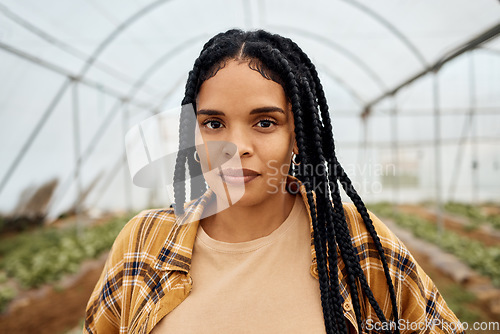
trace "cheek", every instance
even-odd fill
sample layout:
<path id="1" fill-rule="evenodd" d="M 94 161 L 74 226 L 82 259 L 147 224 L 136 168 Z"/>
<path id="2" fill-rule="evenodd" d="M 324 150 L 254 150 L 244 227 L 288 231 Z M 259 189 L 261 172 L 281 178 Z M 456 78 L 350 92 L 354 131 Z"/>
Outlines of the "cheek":
<path id="1" fill-rule="evenodd" d="M 272 168 L 281 168 L 283 165 L 283 169 L 287 169 L 285 165 L 290 163 L 289 159 L 291 154 L 293 141 L 289 134 L 283 136 L 277 136 L 274 138 L 268 138 L 260 143 L 260 155 L 263 163 Z"/>

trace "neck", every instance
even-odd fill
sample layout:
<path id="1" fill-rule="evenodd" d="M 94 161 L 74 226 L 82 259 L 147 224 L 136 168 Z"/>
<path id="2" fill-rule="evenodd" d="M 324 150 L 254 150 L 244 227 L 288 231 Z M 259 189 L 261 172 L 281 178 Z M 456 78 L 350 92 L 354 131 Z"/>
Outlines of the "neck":
<path id="1" fill-rule="evenodd" d="M 209 217 L 202 219 L 200 223 L 205 232 L 212 238 L 220 241 L 233 243 L 249 241 L 269 235 L 283 223 L 290 213 L 294 204 L 295 196 L 287 192 L 279 192 L 270 198 L 258 204 L 249 206 L 241 206 L 237 203 L 225 210 Z M 218 205 L 213 200 L 210 205 Z"/>

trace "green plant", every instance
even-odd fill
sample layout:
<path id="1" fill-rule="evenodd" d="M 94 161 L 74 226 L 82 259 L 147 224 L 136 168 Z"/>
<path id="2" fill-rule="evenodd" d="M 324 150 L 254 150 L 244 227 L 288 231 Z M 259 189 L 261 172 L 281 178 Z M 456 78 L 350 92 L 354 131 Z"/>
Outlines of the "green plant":
<path id="1" fill-rule="evenodd" d="M 495 229 L 500 229 L 500 215 L 490 215 L 484 214 L 478 206 L 469 204 L 454 202 L 449 202 L 444 205 L 444 209 L 449 212 L 466 217 L 469 221 L 468 228 L 470 229 L 474 229 L 485 223 L 492 225 Z"/>
<path id="2" fill-rule="evenodd" d="M 410 214 L 401 213 L 393 209 L 389 203 L 380 203 L 369 206 L 372 211 L 381 216 L 391 218 L 399 225 L 411 230 L 415 236 L 433 243 L 445 250 L 453 254 L 483 275 L 490 277 L 496 286 L 500 286 L 500 247 L 496 246 L 490 247 L 485 246 L 480 242 L 476 240 L 461 236 L 451 231 L 445 231 L 440 234 L 436 225 L 429 221 Z"/>
<path id="3" fill-rule="evenodd" d="M 13 288 L 9 286 L 4 285 L 0 285 L 0 313 L 3 312 L 9 303 L 17 294 L 16 290 Z"/>
<path id="4" fill-rule="evenodd" d="M 8 279 L 7 275 L 4 271 L 0 271 L 0 284 L 6 283 Z"/>
<path id="5" fill-rule="evenodd" d="M 116 237 L 125 224 L 131 217 L 114 218 L 105 224 L 85 228 L 79 236 L 75 228 L 61 229 L 52 228 L 24 234 L 10 240 L 0 247 L 0 268 L 20 283 L 22 287 L 28 288 L 37 287 L 45 283 L 57 280 L 64 274 L 76 272 L 83 260 L 96 257 L 104 251 L 111 247 Z"/>

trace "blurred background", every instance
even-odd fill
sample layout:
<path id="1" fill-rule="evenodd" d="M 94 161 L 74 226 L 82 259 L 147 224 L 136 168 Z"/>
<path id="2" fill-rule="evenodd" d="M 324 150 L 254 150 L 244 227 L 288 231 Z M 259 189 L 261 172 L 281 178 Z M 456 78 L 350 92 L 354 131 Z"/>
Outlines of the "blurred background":
<path id="1" fill-rule="evenodd" d="M 34 1 L 0 0 L 0 272 L 0 333 L 58 333 L 81 332 L 85 305 L 95 284 L 111 244 L 126 221 L 140 210 L 171 205 L 163 190 L 139 188 L 132 184 L 123 142 L 128 129 L 148 117 L 180 106 L 188 73 L 205 42 L 216 33 L 232 28 L 253 29 L 260 28 L 292 38 L 310 57 L 318 69 L 329 103 L 339 159 L 369 207 L 405 242 L 462 321 L 500 321 L 500 27 L 500 2 L 495 0 L 471 1 L 462 0 L 410 1 L 379 0 L 243 1 L 60 0 Z M 469 332 L 499 332 L 488 327 Z"/>

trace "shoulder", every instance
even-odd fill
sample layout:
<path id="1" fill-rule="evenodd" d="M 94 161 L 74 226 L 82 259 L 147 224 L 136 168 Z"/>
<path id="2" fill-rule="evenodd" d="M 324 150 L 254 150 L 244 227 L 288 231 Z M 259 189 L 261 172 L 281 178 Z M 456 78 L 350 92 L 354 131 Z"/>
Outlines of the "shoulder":
<path id="1" fill-rule="evenodd" d="M 155 209 L 143 210 L 128 221 L 123 228 L 117 237 L 113 246 L 113 252 L 122 252 L 135 251 L 147 248 L 150 252 L 162 246 L 166 236 L 175 224 L 176 219 L 173 208 L 159 209 Z"/>
<path id="2" fill-rule="evenodd" d="M 365 235 L 369 235 L 369 232 L 363 219 L 363 218 L 353 203 L 343 203 L 344 212 L 349 229 L 352 237 L 359 237 Z M 397 237 L 387 226 L 384 222 L 379 219 L 375 214 L 367 210 L 368 216 L 377 234 L 381 240 L 382 244 L 387 243 L 402 245 L 401 241 Z"/>
<path id="3" fill-rule="evenodd" d="M 372 269 L 377 268 L 382 269 L 382 265 L 378 247 L 375 242 L 372 235 L 374 231 L 386 258 L 393 279 L 399 281 L 404 281 L 409 278 L 416 279 L 420 276 L 426 276 L 424 272 L 419 268 L 417 263 L 406 246 L 386 224 L 373 213 L 367 210 L 369 221 L 366 223 L 362 216 L 358 211 L 355 205 L 351 203 L 343 203 L 346 220 L 353 244 L 356 248 L 357 253 L 359 257 L 364 263 L 366 269 L 370 268 Z M 374 226 L 372 230 L 369 225 Z"/>
<path id="4" fill-rule="evenodd" d="M 175 222 L 175 217 L 173 209 L 153 209 L 142 211 L 129 220 L 116 238 L 106 261 L 104 268 L 87 304 L 85 324 L 85 332 L 92 333 L 101 332 L 111 333 L 118 332 L 120 326 L 128 325 L 129 315 L 138 304 L 134 292 L 136 287 L 143 289 L 146 284 L 144 279 L 154 270 L 156 256 L 160 251 L 165 239 Z M 125 303 L 129 305 L 125 310 L 120 307 Z"/>
<path id="5" fill-rule="evenodd" d="M 379 239 L 385 256 L 398 301 L 399 318 L 404 320 L 405 324 L 413 322 L 436 321 L 437 325 L 443 333 L 455 333 L 451 328 L 456 327 L 459 334 L 463 331 L 458 319 L 449 308 L 433 282 L 420 266 L 400 239 L 374 214 L 368 211 L 368 215 Z M 387 298 L 387 284 L 383 268 L 377 248 L 361 215 L 354 204 L 344 203 L 343 206 L 353 243 L 356 247 L 360 263 L 373 291 L 375 297 L 383 306 L 388 307 Z"/>
<path id="6" fill-rule="evenodd" d="M 379 274 L 383 274 L 383 266 L 379 251 L 379 247 L 375 241 L 372 234 L 378 239 L 388 265 L 390 274 L 396 285 L 405 281 L 410 278 L 410 280 L 417 280 L 426 275 L 420 269 L 410 252 L 404 244 L 384 222 L 371 212 L 367 211 L 369 219 L 364 220 L 354 204 L 350 203 L 345 203 L 343 205 L 347 223 L 353 244 L 356 248 L 356 252 L 361 262 L 365 274 L 378 276 L 382 282 L 386 280 L 385 275 L 380 276 Z M 373 226 L 373 230 L 370 226 Z"/>

